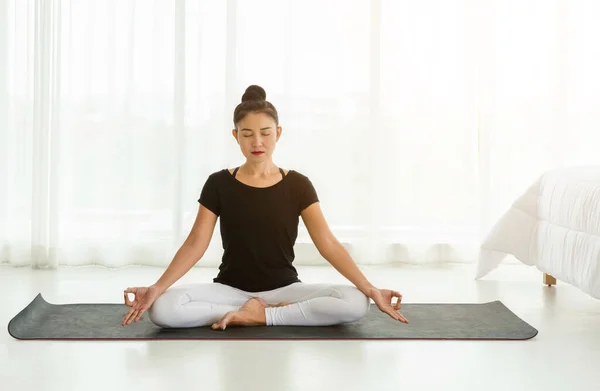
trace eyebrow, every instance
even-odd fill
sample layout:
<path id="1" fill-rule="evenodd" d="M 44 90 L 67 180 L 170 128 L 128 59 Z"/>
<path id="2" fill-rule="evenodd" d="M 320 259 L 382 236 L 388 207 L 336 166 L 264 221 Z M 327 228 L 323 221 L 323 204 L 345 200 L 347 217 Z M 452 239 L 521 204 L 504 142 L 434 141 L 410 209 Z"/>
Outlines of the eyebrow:
<path id="1" fill-rule="evenodd" d="M 240 131 L 253 131 L 252 129 L 244 128 Z M 267 130 L 272 128 L 270 127 L 266 127 L 264 128 L 259 129 L 261 130 Z"/>

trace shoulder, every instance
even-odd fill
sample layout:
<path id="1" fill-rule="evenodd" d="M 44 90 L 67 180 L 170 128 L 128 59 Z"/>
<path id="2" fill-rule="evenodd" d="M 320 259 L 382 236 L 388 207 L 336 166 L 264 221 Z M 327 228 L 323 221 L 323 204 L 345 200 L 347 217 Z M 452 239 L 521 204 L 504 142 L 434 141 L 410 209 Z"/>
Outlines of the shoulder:
<path id="1" fill-rule="evenodd" d="M 288 170 L 284 170 L 289 178 L 299 182 L 305 182 L 310 181 L 310 180 L 307 175 L 303 173 L 293 169 Z"/>
<path id="2" fill-rule="evenodd" d="M 291 169 L 288 175 L 290 179 L 294 184 L 298 190 L 300 190 L 308 188 L 313 188 L 313 184 L 311 180 L 307 174 Z"/>
<path id="3" fill-rule="evenodd" d="M 224 168 L 217 171 L 215 171 L 210 174 L 209 173 L 209 178 L 223 178 L 233 172 L 233 169 L 229 170 L 229 169 Z"/>
<path id="4" fill-rule="evenodd" d="M 229 176 L 230 175 L 227 169 L 220 169 L 222 170 L 215 171 L 209 174 L 207 178 L 206 179 L 206 184 L 213 185 L 219 184 L 227 180 L 227 176 Z"/>

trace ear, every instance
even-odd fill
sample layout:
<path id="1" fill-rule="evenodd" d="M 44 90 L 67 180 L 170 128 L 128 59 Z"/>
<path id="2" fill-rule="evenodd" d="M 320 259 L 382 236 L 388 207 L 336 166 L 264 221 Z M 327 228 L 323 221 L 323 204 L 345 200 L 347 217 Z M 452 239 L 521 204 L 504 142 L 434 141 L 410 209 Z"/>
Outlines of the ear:
<path id="1" fill-rule="evenodd" d="M 276 132 L 276 140 L 278 141 L 281 135 L 282 131 L 282 127 L 280 126 L 278 126 Z"/>
<path id="2" fill-rule="evenodd" d="M 238 138 L 238 134 L 237 129 L 234 128 L 232 131 L 232 135 L 236 141 L 237 142 L 239 143 Z"/>

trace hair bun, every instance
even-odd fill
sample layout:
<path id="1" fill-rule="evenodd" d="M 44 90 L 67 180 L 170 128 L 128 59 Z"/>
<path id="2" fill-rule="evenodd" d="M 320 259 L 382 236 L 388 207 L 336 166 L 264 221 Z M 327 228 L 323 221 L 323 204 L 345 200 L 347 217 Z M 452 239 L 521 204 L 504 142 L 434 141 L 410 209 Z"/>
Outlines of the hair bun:
<path id="1" fill-rule="evenodd" d="M 246 90 L 242 97 L 242 102 L 251 101 L 257 101 L 266 100 L 266 94 L 265 90 L 261 87 L 257 85 L 250 85 Z"/>

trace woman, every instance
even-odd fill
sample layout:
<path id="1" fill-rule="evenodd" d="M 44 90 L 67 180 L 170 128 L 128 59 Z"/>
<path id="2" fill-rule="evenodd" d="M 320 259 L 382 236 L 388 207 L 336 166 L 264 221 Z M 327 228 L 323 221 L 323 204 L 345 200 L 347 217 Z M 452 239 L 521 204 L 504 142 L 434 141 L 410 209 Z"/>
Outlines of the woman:
<path id="1" fill-rule="evenodd" d="M 272 156 L 282 131 L 275 107 L 267 101 L 265 92 L 260 86 L 250 86 L 243 95 L 242 101 L 235 109 L 233 135 L 246 159 L 243 165 L 235 169 L 224 169 L 210 175 L 204 185 L 199 198 L 199 212 L 189 235 L 162 276 L 150 287 L 129 288 L 124 291 L 125 303 L 131 307 L 122 322 L 123 326 L 136 322 L 148 310 L 151 321 L 161 327 L 195 327 L 211 325 L 213 329 L 225 330 L 227 325 L 254 326 L 260 325 L 273 326 L 283 325 L 322 326 L 356 321 L 368 313 L 371 298 L 380 309 L 396 320 L 409 323 L 399 312 L 402 297 L 398 292 L 374 287 L 359 270 L 348 253 L 332 234 L 322 213 L 316 191 L 307 177 L 293 170 L 283 170 L 274 164 Z M 300 215 L 321 255 L 354 285 L 308 284 L 301 282 L 292 263 Z M 195 284 L 169 288 L 188 271 L 204 254 L 210 242 L 216 222 L 219 217 L 224 251 L 219 273 L 212 283 Z M 129 292 L 135 296 L 132 302 L 128 296 Z M 394 306 L 393 297 L 398 297 Z"/>

